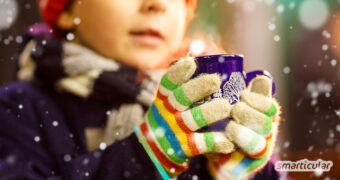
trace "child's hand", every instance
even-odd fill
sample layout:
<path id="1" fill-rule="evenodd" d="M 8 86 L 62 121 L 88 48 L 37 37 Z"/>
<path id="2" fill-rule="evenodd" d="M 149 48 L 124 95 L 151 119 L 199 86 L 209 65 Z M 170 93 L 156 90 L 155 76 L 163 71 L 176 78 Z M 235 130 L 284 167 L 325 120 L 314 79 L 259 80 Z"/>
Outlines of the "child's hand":
<path id="1" fill-rule="evenodd" d="M 145 122 L 135 129 L 137 136 L 148 154 L 163 177 L 168 179 L 168 174 L 173 175 L 177 175 L 182 172 L 187 168 L 190 157 L 211 152 L 223 153 L 226 154 L 234 151 L 234 145 L 226 137 L 224 133 L 220 132 L 205 132 L 199 133 L 195 131 L 212 123 L 229 116 L 231 107 L 226 99 L 215 99 L 202 105 L 189 109 L 188 108 L 193 103 L 214 92 L 220 88 L 221 80 L 219 75 L 215 74 L 203 75 L 195 79 L 189 80 L 196 70 L 196 64 L 193 58 L 185 58 L 176 63 L 163 77 L 155 101 L 147 113 Z"/>
<path id="2" fill-rule="evenodd" d="M 226 128 L 226 134 L 229 140 L 235 143 L 240 149 L 228 155 L 214 156 L 209 157 L 209 169 L 213 176 L 218 179 L 236 179 L 249 178 L 264 166 L 270 158 L 275 144 L 278 126 L 278 119 L 279 106 L 271 96 L 272 89 L 271 88 L 272 83 L 270 79 L 264 76 L 261 76 L 256 78 L 250 83 L 249 90 L 244 91 L 241 96 L 241 101 L 237 103 L 232 107 L 231 116 L 234 120 L 229 123 Z"/>

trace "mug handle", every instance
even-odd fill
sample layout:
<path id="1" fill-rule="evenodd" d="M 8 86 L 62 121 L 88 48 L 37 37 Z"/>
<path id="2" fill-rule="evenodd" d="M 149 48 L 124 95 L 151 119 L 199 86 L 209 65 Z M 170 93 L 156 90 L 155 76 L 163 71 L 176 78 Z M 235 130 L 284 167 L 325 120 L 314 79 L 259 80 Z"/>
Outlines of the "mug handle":
<path id="1" fill-rule="evenodd" d="M 272 81 L 272 96 L 276 95 L 275 94 L 275 83 L 274 83 L 272 75 L 267 71 L 265 70 L 256 70 L 254 71 L 253 71 L 246 73 L 246 77 L 245 79 L 246 83 L 246 87 L 248 87 L 249 84 L 255 77 L 263 75 L 271 79 Z"/>

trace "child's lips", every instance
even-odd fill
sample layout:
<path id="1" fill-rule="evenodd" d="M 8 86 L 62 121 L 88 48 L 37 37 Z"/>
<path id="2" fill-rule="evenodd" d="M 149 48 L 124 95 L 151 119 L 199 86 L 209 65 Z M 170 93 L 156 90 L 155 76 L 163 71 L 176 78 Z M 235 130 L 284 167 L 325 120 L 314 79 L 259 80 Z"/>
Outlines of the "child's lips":
<path id="1" fill-rule="evenodd" d="M 147 46 L 156 47 L 160 45 L 163 41 L 164 40 L 163 37 L 156 31 L 148 30 L 146 31 L 136 31 L 130 32 L 130 34 L 134 42 L 138 44 Z"/>

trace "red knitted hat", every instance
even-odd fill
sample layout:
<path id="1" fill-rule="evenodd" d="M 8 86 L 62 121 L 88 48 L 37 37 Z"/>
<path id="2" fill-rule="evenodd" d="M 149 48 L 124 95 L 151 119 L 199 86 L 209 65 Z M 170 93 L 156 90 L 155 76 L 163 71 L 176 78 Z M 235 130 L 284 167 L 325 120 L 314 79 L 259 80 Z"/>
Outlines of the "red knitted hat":
<path id="1" fill-rule="evenodd" d="M 67 5 L 69 5 L 67 4 L 73 0 L 37 0 L 41 15 L 44 22 L 45 22 L 53 28 L 56 28 L 56 22 L 59 16 Z M 188 11 L 187 20 L 188 24 L 192 19 L 194 15 L 194 11 L 196 7 L 197 1 L 198 0 L 185 0 L 187 1 L 187 5 Z"/>

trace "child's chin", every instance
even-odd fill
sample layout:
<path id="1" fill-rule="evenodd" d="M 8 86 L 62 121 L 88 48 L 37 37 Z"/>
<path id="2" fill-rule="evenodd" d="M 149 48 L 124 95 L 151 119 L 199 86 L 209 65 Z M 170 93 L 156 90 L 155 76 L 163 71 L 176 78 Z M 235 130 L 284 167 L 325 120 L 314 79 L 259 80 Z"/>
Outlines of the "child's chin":
<path id="1" fill-rule="evenodd" d="M 135 67 L 142 70 L 149 70 L 156 69 L 160 67 L 165 58 L 163 57 L 149 56 L 145 55 L 142 55 L 135 57 L 127 64 L 131 64 L 131 66 Z"/>
<path id="2" fill-rule="evenodd" d="M 141 70 L 149 70 L 156 69 L 160 66 L 160 62 L 153 62 L 148 60 L 142 59 L 129 59 L 131 60 L 126 59 L 122 61 L 121 60 L 119 61 L 118 59 L 118 63 L 119 62 L 128 66 L 134 68 Z"/>
<path id="3" fill-rule="evenodd" d="M 159 63 L 146 63 L 142 62 L 144 63 L 139 63 L 137 67 L 138 69 L 143 70 L 153 70 L 158 68 L 159 67 Z"/>

